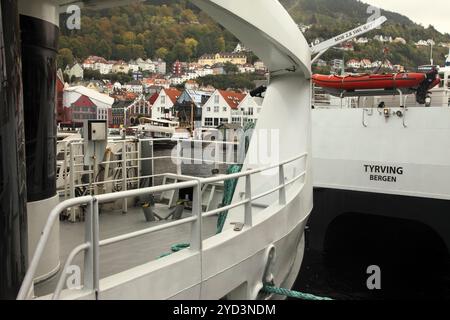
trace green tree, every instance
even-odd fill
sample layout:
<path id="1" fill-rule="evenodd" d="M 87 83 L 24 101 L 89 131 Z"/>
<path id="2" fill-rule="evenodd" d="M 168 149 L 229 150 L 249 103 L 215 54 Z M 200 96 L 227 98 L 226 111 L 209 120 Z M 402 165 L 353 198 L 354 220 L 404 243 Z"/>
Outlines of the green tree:
<path id="1" fill-rule="evenodd" d="M 64 70 L 67 65 L 69 65 L 73 64 L 74 60 L 74 58 L 73 54 L 71 50 L 67 48 L 63 48 L 58 51 L 57 63 L 58 67 Z"/>
<path id="2" fill-rule="evenodd" d="M 221 36 L 216 39 L 216 45 L 217 51 L 221 52 L 225 51 L 225 40 L 223 36 Z"/>
<path id="3" fill-rule="evenodd" d="M 224 71 L 228 74 L 234 74 L 238 73 L 239 70 L 237 66 L 229 62 L 228 62 L 224 64 Z"/>
<path id="4" fill-rule="evenodd" d="M 197 53 L 198 42 L 196 39 L 192 38 L 186 38 L 184 41 L 184 45 L 189 49 L 190 53 L 189 58 L 190 58 Z"/>
<path id="5" fill-rule="evenodd" d="M 99 43 L 96 50 L 96 54 L 103 57 L 107 59 L 110 59 L 112 54 L 112 49 L 111 47 L 105 39 L 102 39 Z"/>
<path id="6" fill-rule="evenodd" d="M 156 51 L 155 56 L 156 54 L 156 58 L 166 59 L 167 56 L 169 52 L 170 51 L 166 48 L 162 47 L 157 50 Z"/>

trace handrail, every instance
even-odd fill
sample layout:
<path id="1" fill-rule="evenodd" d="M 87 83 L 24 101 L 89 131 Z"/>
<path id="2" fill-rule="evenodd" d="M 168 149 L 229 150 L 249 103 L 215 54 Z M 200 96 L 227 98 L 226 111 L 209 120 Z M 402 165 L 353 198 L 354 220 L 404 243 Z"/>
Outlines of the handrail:
<path id="1" fill-rule="evenodd" d="M 100 247 L 108 246 L 119 242 L 132 239 L 141 236 L 153 233 L 174 227 L 182 225 L 193 222 L 198 218 L 195 217 L 190 217 L 173 222 L 145 229 L 130 233 L 110 238 L 102 240 L 98 243 Z"/>
<path id="2" fill-rule="evenodd" d="M 71 252 L 66 260 L 59 279 L 52 299 L 55 300 L 59 299 L 60 294 L 64 286 L 64 281 L 67 277 L 66 271 L 67 269 L 71 264 L 74 258 L 80 253 L 91 247 L 91 243 L 85 243 L 78 246 L 74 249 Z"/>
<path id="3" fill-rule="evenodd" d="M 217 177 L 205 178 L 201 179 L 204 184 L 208 183 L 208 184 L 217 182 L 222 181 L 226 181 L 236 179 L 247 176 L 271 170 L 275 168 L 277 168 L 282 165 L 284 166 L 285 165 L 306 157 L 309 154 L 305 153 L 285 161 L 269 166 L 256 169 L 249 170 L 233 174 L 222 176 Z"/>
<path id="4" fill-rule="evenodd" d="M 85 196 L 67 200 L 54 207 L 51 211 L 20 289 L 17 297 L 18 301 L 26 298 L 33 283 L 33 279 L 42 255 L 49 238 L 51 229 L 62 211 L 72 207 L 87 204 L 91 209 L 89 213 L 90 223 L 96 224 L 90 228 L 93 233 L 88 236 L 91 240 L 75 248 L 71 253 L 66 261 L 63 271 L 53 298 L 58 298 L 63 286 L 67 264 L 80 252 L 87 249 L 97 251 L 93 253 L 93 263 L 91 271 L 95 274 L 98 270 L 98 252 L 95 248 L 108 245 L 177 226 L 189 223 L 197 223 L 191 236 L 195 236 L 200 243 L 192 242 L 192 248 L 202 251 L 202 218 L 210 216 L 242 205 L 246 206 L 245 220 L 251 228 L 251 201 L 260 198 L 277 191 L 283 191 L 285 200 L 285 187 L 306 175 L 306 171 L 288 182 L 284 182 L 284 166 L 300 159 L 306 158 L 308 154 L 304 153 L 290 159 L 277 164 L 233 174 L 209 178 L 197 178 L 188 181 L 165 185 L 94 196 Z M 98 240 L 98 204 L 132 197 L 186 188 L 194 187 L 193 216 L 185 219 L 103 240 Z M 195 203 L 201 201 L 200 197 L 202 185 L 242 178 L 246 176 L 246 200 L 202 214 L 200 203 Z M 250 179 L 252 175 L 273 169 L 279 168 L 279 186 L 261 195 L 251 197 Z M 98 290 L 98 274 L 97 275 L 97 286 L 94 285 L 93 290 Z"/>
<path id="5" fill-rule="evenodd" d="M 58 204 L 57 206 L 53 208 L 42 232 L 34 254 L 28 269 L 25 276 L 21 287 L 19 291 L 17 299 L 21 300 L 25 299 L 28 293 L 33 282 L 33 279 L 42 255 L 46 245 L 50 236 L 51 230 L 55 222 L 59 217 L 60 213 L 68 208 L 84 204 L 92 201 L 91 195 L 82 197 L 70 199 Z"/>

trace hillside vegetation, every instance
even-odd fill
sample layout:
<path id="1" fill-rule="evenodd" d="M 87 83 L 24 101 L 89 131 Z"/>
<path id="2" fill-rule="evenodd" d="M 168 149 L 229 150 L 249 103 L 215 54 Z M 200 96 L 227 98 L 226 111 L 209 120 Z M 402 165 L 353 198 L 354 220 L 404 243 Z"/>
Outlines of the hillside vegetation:
<path id="1" fill-rule="evenodd" d="M 81 60 L 90 55 L 96 55 L 115 60 L 127 60 L 137 58 L 161 58 L 170 63 L 176 60 L 195 61 L 201 54 L 233 50 L 239 40 L 186 0 L 152 0 L 142 3 L 99 11 L 82 11 L 81 30 L 68 30 L 65 26 L 65 16 L 61 16 L 60 63 L 70 63 L 77 59 Z M 367 10 L 368 5 L 356 0 L 281 0 L 282 4 L 287 8 L 297 23 L 313 26 L 304 34 L 310 42 L 319 37 L 326 39 L 366 22 L 368 17 Z M 389 59 L 395 64 L 410 66 L 429 63 L 429 48 L 416 48 L 412 41 L 432 39 L 437 43 L 450 41 L 450 35 L 440 33 L 431 26 L 424 27 L 416 24 L 406 17 L 399 14 L 383 11 L 389 20 L 381 30 L 376 30 L 367 36 L 372 37 L 377 34 L 403 38 L 408 41 L 408 45 L 388 44 L 390 51 Z M 345 59 L 356 58 L 382 59 L 384 44 L 372 40 L 369 44 L 355 46 L 355 52 L 345 52 Z M 435 54 L 435 62 L 442 64 L 448 49 L 436 47 Z M 327 60 L 342 57 L 343 52 L 332 50 L 323 57 Z"/>

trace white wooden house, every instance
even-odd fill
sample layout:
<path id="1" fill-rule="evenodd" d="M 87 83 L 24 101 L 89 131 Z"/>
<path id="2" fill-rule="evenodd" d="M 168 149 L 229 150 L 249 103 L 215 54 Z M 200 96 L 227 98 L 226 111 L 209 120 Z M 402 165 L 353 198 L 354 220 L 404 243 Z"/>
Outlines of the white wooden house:
<path id="1" fill-rule="evenodd" d="M 173 87 L 168 89 L 162 89 L 152 107 L 152 118 L 157 119 L 173 119 L 175 115 L 174 106 L 181 94 L 181 92 Z"/>
<path id="2" fill-rule="evenodd" d="M 261 110 L 261 104 L 258 99 L 250 96 L 250 94 L 246 94 L 230 91 L 216 90 L 203 107 L 202 118 L 202 127 L 209 128 L 216 128 L 222 124 L 229 123 L 239 124 L 239 125 L 243 126 L 248 122 L 256 122 L 256 121 Z"/>

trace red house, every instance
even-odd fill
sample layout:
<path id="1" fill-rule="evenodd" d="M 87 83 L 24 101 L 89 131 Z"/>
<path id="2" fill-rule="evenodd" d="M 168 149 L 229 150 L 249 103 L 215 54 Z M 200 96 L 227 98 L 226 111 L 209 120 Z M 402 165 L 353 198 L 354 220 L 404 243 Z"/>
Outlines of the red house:
<path id="1" fill-rule="evenodd" d="M 79 99 L 72 104 L 70 108 L 66 108 L 65 113 L 66 122 L 77 123 L 82 123 L 86 120 L 90 120 L 97 119 L 97 106 L 86 96 L 82 95 Z"/>

